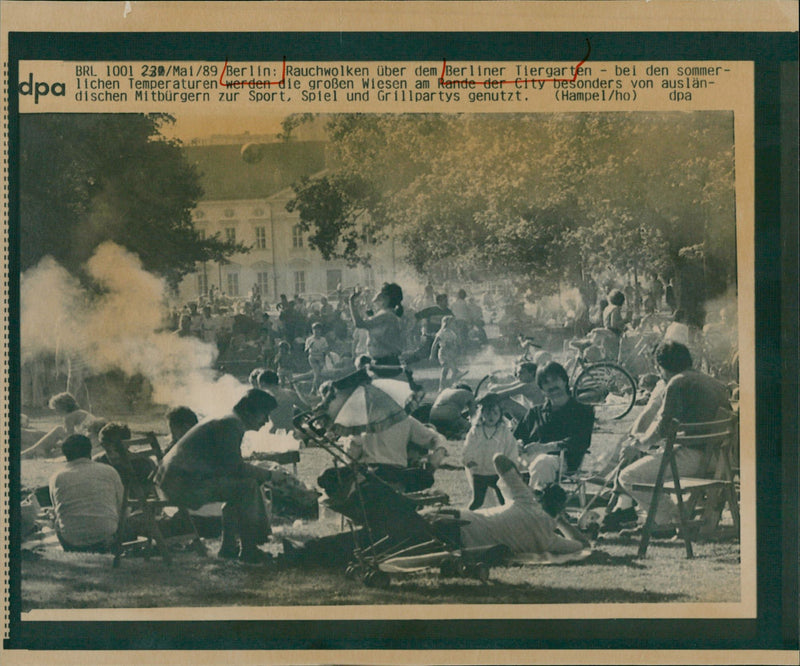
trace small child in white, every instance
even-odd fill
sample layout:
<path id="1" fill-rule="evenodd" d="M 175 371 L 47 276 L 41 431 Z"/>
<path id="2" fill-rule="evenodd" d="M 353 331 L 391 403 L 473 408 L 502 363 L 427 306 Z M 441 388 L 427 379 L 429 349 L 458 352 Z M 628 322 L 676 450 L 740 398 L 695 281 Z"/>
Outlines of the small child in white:
<path id="1" fill-rule="evenodd" d="M 438 360 L 441 366 L 441 372 L 439 386 L 439 392 L 446 388 L 464 375 L 458 368 L 459 338 L 454 327 L 455 319 L 451 314 L 443 317 L 440 328 L 433 340 L 430 353 L 430 360 L 434 360 L 438 350 Z"/>
<path id="2" fill-rule="evenodd" d="M 308 361 L 313 374 L 313 380 L 312 391 L 315 392 L 318 390 L 325 365 L 325 360 L 329 353 L 329 345 L 327 340 L 322 334 L 323 327 L 321 323 L 315 322 L 312 326 L 312 335 L 307 338 L 305 342 L 305 351 L 308 356 Z"/>
<path id="3" fill-rule="evenodd" d="M 476 421 L 466 436 L 463 460 L 474 496 L 468 509 L 475 510 L 482 506 L 488 488 L 493 488 L 501 506 L 506 502 L 498 485 L 499 477 L 495 469 L 493 461 L 495 454 L 502 454 L 511 460 L 516 462 L 518 447 L 517 442 L 502 417 L 501 400 L 497 395 L 490 393 L 482 398 Z"/>

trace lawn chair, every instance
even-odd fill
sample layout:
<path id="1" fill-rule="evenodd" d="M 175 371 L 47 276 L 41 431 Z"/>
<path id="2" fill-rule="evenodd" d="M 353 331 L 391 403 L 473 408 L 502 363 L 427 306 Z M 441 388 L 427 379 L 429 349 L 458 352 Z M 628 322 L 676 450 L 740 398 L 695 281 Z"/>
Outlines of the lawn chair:
<path id="1" fill-rule="evenodd" d="M 567 494 L 567 505 L 574 505 L 576 498 L 579 507 L 584 508 L 587 503 L 587 484 L 593 477 L 584 471 L 584 462 L 589 451 L 587 451 L 577 469 L 570 472 L 567 468 L 566 457 L 566 452 L 562 449 L 559 453 L 559 467 L 557 481 L 558 484 L 563 487 Z"/>
<path id="2" fill-rule="evenodd" d="M 721 514 L 726 503 L 729 507 L 736 534 L 740 534 L 740 521 L 738 499 L 732 464 L 733 451 L 738 439 L 735 414 L 721 410 L 718 420 L 693 424 L 681 424 L 674 420 L 672 431 L 667 437 L 660 467 L 654 484 L 637 483 L 632 486 L 636 490 L 653 490 L 652 500 L 643 529 L 637 557 L 645 557 L 654 523 L 659 500 L 664 493 L 676 495 L 680 521 L 680 535 L 684 541 L 688 558 L 693 557 L 691 529 L 697 528 L 697 534 L 704 537 L 712 537 L 720 531 Z M 703 460 L 698 469 L 698 476 L 680 476 L 675 459 L 675 449 L 680 446 L 704 447 Z M 672 481 L 664 481 L 668 466 L 672 476 Z"/>
<path id="3" fill-rule="evenodd" d="M 154 546 L 165 563 L 172 564 L 169 549 L 157 523 L 156 516 L 166 503 L 155 495 L 155 487 L 150 483 L 143 482 L 134 467 L 130 447 L 146 444 L 156 457 L 161 450 L 155 435 L 150 433 L 143 437 L 134 439 L 114 441 L 104 444 L 110 463 L 119 471 L 124 483 L 123 504 L 113 550 L 114 555 L 113 566 L 118 567 L 123 553 L 143 548 L 145 556 L 148 560 Z M 130 514 L 140 512 L 144 535 L 130 541 L 123 541 Z"/>

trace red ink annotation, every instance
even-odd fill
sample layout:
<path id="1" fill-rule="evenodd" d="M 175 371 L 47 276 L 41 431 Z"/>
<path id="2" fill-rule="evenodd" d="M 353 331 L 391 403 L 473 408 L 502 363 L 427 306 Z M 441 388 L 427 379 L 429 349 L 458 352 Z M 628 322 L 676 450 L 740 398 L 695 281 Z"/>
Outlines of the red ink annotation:
<path id="1" fill-rule="evenodd" d="M 581 66 L 587 62 L 591 52 L 591 44 L 587 38 L 587 51 L 584 57 L 573 69 L 573 76 L 569 78 L 540 78 L 505 80 L 488 79 L 481 81 L 467 79 L 461 80 L 444 80 L 447 69 L 447 61 L 443 58 L 442 72 L 439 78 L 440 86 L 451 86 L 466 85 L 471 86 L 482 85 L 486 87 L 498 87 L 508 84 L 524 85 L 529 83 L 566 82 L 573 82 L 577 79 Z M 286 56 L 282 60 L 282 70 L 281 79 L 277 81 L 261 80 L 236 80 L 225 82 L 224 77 L 229 68 L 229 62 L 227 58 L 220 74 L 219 84 L 224 87 L 238 88 L 249 86 L 259 88 L 273 86 L 284 86 L 286 82 Z M 250 66 L 243 66 L 234 70 L 236 75 L 244 72 Z"/>
<path id="2" fill-rule="evenodd" d="M 223 79 L 229 67 L 228 59 L 226 59 L 220 75 L 219 84 L 224 87 L 240 88 L 247 86 L 251 86 L 256 88 L 260 88 L 272 86 L 281 86 L 285 85 L 286 79 L 286 57 L 284 56 L 282 62 L 282 72 L 281 79 L 277 81 L 257 80 L 237 80 L 226 82 Z M 240 68 L 241 72 L 237 70 L 235 75 L 242 73 L 248 66 L 244 66 Z"/>
<path id="3" fill-rule="evenodd" d="M 447 72 L 447 60 L 443 59 L 442 71 L 439 80 L 439 84 L 443 86 L 474 86 L 481 85 L 485 87 L 498 87 L 509 84 L 522 85 L 533 83 L 540 83 L 573 82 L 577 79 L 580 69 L 588 60 L 591 52 L 591 44 L 587 38 L 587 51 L 583 59 L 576 65 L 572 68 L 573 74 L 571 78 L 539 78 L 523 79 L 519 78 L 511 80 L 498 80 L 489 78 L 482 81 L 469 79 L 459 80 L 446 80 L 445 75 Z M 451 73 L 454 69 L 451 64 Z"/>

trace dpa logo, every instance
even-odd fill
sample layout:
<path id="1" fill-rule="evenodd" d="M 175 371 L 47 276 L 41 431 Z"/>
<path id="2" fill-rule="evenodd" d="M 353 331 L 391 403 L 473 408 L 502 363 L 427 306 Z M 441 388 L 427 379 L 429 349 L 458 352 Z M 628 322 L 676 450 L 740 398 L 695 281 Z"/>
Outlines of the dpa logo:
<path id="1" fill-rule="evenodd" d="M 34 95 L 34 101 L 36 105 L 40 96 L 45 96 L 49 95 L 58 96 L 65 96 L 65 82 L 57 82 L 50 84 L 43 82 L 34 82 L 33 73 L 30 73 L 28 79 L 20 82 L 18 89 L 20 95 Z"/>

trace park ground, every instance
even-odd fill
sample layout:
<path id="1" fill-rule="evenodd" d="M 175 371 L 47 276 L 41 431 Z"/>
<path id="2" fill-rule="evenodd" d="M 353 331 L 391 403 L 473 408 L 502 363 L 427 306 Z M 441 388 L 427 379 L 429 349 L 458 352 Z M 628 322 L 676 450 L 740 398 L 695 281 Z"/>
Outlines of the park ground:
<path id="1" fill-rule="evenodd" d="M 387 604 L 409 605 L 478 604 L 667 604 L 741 602 L 740 543 L 729 541 L 694 544 L 695 558 L 687 559 L 682 541 L 653 541 L 644 559 L 636 559 L 638 539 L 625 539 L 615 535 L 601 535 L 588 559 L 564 565 L 530 564 L 492 568 L 488 583 L 462 578 L 440 578 L 436 571 L 396 576 L 388 590 L 367 587 L 357 580 L 346 580 L 342 570 L 286 568 L 279 565 L 255 567 L 213 558 L 219 540 L 206 539 L 210 556 L 203 558 L 188 550 L 176 550 L 172 566 L 166 566 L 159 558 L 125 557 L 115 570 L 110 555 L 64 553 L 51 537 L 21 552 L 21 593 L 23 613 L 41 609 L 204 607 L 333 606 Z M 462 442 L 451 441 L 445 466 L 437 472 L 435 488 L 448 494 L 451 506 L 465 506 L 471 497 L 464 472 L 459 465 Z M 274 525 L 272 541 L 264 547 L 276 556 L 282 551 L 281 538 L 287 536 L 297 539 L 337 532 L 342 526 L 339 516 L 323 509 L 318 521 Z M 597 425 L 593 438 L 590 467 L 594 467 L 611 454 L 637 411 L 621 420 Z M 297 476 L 312 487 L 320 473 L 331 464 L 330 455 L 319 448 L 303 449 Z M 61 464 L 58 460 L 22 461 L 21 480 L 24 489 L 44 485 Z M 162 411 L 122 417 L 133 429 L 166 434 Z M 465 379 L 474 386 L 487 371 L 510 365 L 511 358 L 477 358 Z M 433 391 L 436 369 L 427 368 L 414 375 Z M 50 416 L 34 419 L 34 426 L 45 428 L 56 423 Z"/>

